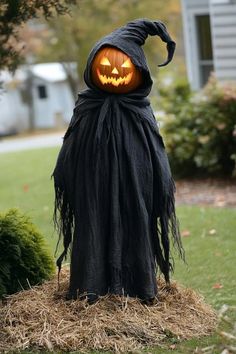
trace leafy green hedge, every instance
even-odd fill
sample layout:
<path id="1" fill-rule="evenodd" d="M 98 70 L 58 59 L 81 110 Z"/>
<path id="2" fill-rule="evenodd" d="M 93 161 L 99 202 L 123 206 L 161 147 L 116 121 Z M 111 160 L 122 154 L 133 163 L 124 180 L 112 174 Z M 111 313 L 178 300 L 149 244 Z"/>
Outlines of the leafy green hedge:
<path id="1" fill-rule="evenodd" d="M 27 289 L 31 285 L 40 284 L 42 281 L 51 277 L 54 271 L 54 262 L 47 249 L 43 237 L 27 217 L 15 209 L 11 209 L 5 214 L 0 214 L 0 298 L 6 294 L 11 294 L 23 289 Z"/>
<path id="2" fill-rule="evenodd" d="M 182 82 L 178 83 L 172 88 L 163 88 L 161 91 L 163 109 L 168 113 L 164 119 L 163 130 L 167 149 L 172 169 L 176 175 L 181 176 L 198 175 L 231 176 L 236 174 L 236 86 L 225 84 L 221 84 L 212 76 L 204 89 L 197 93 L 191 93 L 187 84 Z"/>

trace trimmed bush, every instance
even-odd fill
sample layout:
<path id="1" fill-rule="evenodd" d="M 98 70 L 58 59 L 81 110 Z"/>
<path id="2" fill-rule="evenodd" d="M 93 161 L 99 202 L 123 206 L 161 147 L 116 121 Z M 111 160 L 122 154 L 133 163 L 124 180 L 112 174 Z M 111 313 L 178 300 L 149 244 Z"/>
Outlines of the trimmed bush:
<path id="1" fill-rule="evenodd" d="M 163 82 L 159 87 L 159 93 L 161 98 L 160 103 L 160 108 L 164 111 L 169 114 L 179 114 L 179 113 L 184 105 L 189 101 L 192 95 L 192 93 L 189 85 L 187 81 L 184 79 L 175 78 L 173 82 L 171 84 L 167 84 L 167 85 Z"/>
<path id="2" fill-rule="evenodd" d="M 11 294 L 23 289 L 27 289 L 29 286 L 39 284 L 45 280 L 50 278 L 54 272 L 54 261 L 47 248 L 43 237 L 32 223 L 28 217 L 22 214 L 17 209 L 11 209 L 5 214 L 0 214 L 0 297 L 6 294 Z"/>
<path id="3" fill-rule="evenodd" d="M 163 129 L 167 149 L 172 169 L 177 176 L 194 176 L 199 175 L 230 176 L 234 176 L 236 171 L 236 86 L 218 83 L 212 76 L 205 88 L 199 92 L 194 94 L 189 94 L 187 89 L 177 90 L 178 94 L 173 100 L 171 96 L 164 95 L 164 102 L 168 100 L 169 104 L 165 106 L 167 114 L 164 120 Z M 173 89 L 168 92 L 175 94 L 176 90 Z"/>

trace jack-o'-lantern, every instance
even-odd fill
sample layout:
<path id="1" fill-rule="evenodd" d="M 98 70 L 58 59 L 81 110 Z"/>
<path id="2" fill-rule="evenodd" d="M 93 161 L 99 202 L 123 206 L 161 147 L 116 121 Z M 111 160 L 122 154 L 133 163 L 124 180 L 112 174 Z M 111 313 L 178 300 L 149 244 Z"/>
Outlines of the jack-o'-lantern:
<path id="1" fill-rule="evenodd" d="M 116 93 L 126 93 L 130 92 L 134 90 L 141 85 L 142 81 L 142 75 L 140 70 L 134 65 L 129 57 L 125 53 L 118 49 L 114 47 L 103 47 L 96 55 L 93 61 L 92 66 L 92 79 L 94 84 L 101 89 L 109 92 Z"/>

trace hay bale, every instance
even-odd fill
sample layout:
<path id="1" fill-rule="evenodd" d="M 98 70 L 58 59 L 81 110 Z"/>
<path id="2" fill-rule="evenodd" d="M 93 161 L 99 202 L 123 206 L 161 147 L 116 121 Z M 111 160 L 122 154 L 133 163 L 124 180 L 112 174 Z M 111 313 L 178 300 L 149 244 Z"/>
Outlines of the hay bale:
<path id="1" fill-rule="evenodd" d="M 186 289 L 173 282 L 170 288 L 166 287 L 164 280 L 158 279 L 159 296 L 155 304 L 151 306 L 143 305 L 136 299 L 111 295 L 100 298 L 98 302 L 89 306 L 85 300 L 65 301 L 65 296 L 68 285 L 68 270 L 63 270 L 60 291 L 58 291 L 56 278 L 43 284 L 10 296 L 7 298 L 7 302 L 0 307 L 0 351 L 32 349 L 44 349 L 52 351 L 76 351 L 85 352 L 91 350 L 98 350 L 122 352 L 128 352 L 144 348 L 148 346 L 160 345 L 164 338 L 175 337 L 182 339 L 186 339 L 208 335 L 212 332 L 216 325 L 216 315 L 213 309 L 203 301 L 202 297 L 191 289 Z"/>

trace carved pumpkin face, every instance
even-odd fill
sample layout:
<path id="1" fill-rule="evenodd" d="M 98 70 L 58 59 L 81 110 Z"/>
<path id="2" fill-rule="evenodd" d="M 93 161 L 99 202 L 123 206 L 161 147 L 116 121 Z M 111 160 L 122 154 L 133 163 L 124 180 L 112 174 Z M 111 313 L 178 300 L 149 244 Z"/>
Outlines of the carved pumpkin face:
<path id="1" fill-rule="evenodd" d="M 113 47 L 104 47 L 97 53 L 93 61 L 92 66 L 92 79 L 94 84 L 101 89 L 109 92 L 116 93 L 127 93 L 132 91 L 136 89 L 142 82 L 142 75 L 140 70 L 132 63 L 130 59 L 125 53 L 120 50 Z"/>

